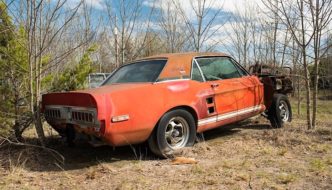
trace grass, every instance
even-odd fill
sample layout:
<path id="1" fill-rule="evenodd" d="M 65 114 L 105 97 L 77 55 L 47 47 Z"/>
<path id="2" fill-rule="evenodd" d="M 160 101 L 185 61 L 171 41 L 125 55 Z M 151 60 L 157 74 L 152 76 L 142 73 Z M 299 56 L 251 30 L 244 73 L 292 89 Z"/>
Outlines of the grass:
<path id="1" fill-rule="evenodd" d="M 293 174 L 282 173 L 277 176 L 277 181 L 282 184 L 288 184 L 295 181 L 297 177 Z"/>
<path id="2" fill-rule="evenodd" d="M 331 114 L 332 116 L 332 101 L 330 100 L 318 100 L 317 105 L 317 119 L 320 121 L 332 121 Z M 298 111 L 297 98 L 291 98 L 290 101 L 291 101 L 292 111 L 294 115 L 302 119 L 305 119 L 306 117 L 306 103 L 305 99 L 301 98 L 299 109 L 300 107 L 300 115 L 298 115 Z M 312 104 L 312 101 L 311 102 Z"/>
<path id="3" fill-rule="evenodd" d="M 320 172 L 324 171 L 327 167 L 326 163 L 323 160 L 319 159 L 314 159 L 310 161 L 310 167 L 311 171 L 316 171 Z"/>
<path id="4" fill-rule="evenodd" d="M 332 106 L 332 101 L 319 101 L 319 117 L 317 129 L 312 131 L 306 131 L 304 117 L 295 117 L 293 122 L 280 129 L 270 129 L 267 119 L 259 118 L 254 122 L 216 129 L 205 133 L 206 141 L 197 144 L 192 148 L 188 148 L 182 156 L 194 158 L 199 162 L 193 165 L 172 165 L 171 161 L 157 158 L 150 153 L 146 154 L 145 150 L 146 144 L 130 147 L 119 147 L 114 150 L 109 147 L 93 148 L 82 143 L 73 148 L 65 147 L 58 138 L 50 138 L 50 146 L 62 154 L 65 158 L 65 164 L 59 163 L 48 153 L 30 147 L 0 146 L 0 189 L 129 189 L 248 189 L 304 189 L 332 189 L 332 120 L 332 110 L 327 107 Z M 30 131 L 29 136 L 35 133 Z M 30 142 L 35 142 L 33 137 Z M 133 154 L 133 148 L 137 156 Z"/>

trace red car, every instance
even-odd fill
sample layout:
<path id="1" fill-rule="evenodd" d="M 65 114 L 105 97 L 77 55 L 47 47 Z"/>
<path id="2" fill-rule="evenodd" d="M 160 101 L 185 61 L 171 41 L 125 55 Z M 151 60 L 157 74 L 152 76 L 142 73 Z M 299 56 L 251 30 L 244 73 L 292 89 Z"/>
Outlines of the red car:
<path id="1" fill-rule="evenodd" d="M 178 54 L 167 54 L 144 58 L 125 65 L 119 68 L 108 77 L 100 87 L 94 89 L 45 94 L 42 98 L 43 112 L 48 123 L 61 134 L 67 136 L 68 142 L 72 142 L 76 133 L 81 133 L 103 141 L 112 146 L 117 146 L 140 143 L 148 140 L 150 148 L 157 155 L 166 157 L 171 154 L 173 150 L 193 145 L 197 134 L 213 128 L 240 121 L 262 113 L 266 111 L 269 118 L 276 126 L 281 126 L 285 121 L 290 121 L 291 115 L 290 105 L 286 95 L 276 93 L 279 91 L 264 92 L 264 86 L 257 76 L 251 75 L 233 59 L 226 54 L 216 53 L 180 53 Z M 263 100 L 268 96 L 268 100 Z"/>

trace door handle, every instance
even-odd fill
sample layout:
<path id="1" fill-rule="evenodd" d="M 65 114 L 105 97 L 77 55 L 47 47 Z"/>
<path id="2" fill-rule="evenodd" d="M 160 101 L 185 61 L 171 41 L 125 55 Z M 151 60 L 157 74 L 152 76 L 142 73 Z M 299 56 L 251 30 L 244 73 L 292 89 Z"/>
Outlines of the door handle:
<path id="1" fill-rule="evenodd" d="M 215 83 L 214 83 L 210 85 L 212 86 L 210 87 L 215 88 L 219 86 L 219 84 Z"/>

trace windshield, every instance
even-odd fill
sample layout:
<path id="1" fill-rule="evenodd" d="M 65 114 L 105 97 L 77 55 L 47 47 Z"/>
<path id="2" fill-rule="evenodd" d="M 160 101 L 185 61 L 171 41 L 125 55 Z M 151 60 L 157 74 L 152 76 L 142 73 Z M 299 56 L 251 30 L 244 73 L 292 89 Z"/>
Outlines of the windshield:
<path id="1" fill-rule="evenodd" d="M 146 61 L 142 61 L 126 65 L 121 67 L 110 76 L 103 84 L 104 85 L 112 84 L 117 83 L 122 83 L 143 82 L 155 82 L 160 73 L 167 61 L 168 60 L 148 60 Z"/>

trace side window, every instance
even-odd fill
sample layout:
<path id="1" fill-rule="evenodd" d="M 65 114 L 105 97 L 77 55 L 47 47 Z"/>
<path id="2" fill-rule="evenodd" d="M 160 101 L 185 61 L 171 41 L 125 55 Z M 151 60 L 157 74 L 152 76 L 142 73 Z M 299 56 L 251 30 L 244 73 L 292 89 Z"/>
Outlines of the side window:
<path id="1" fill-rule="evenodd" d="M 241 75 L 238 70 L 230 59 L 226 57 L 208 57 L 206 58 L 199 58 L 198 57 L 197 62 L 201 69 L 203 73 L 205 78 L 207 81 L 211 81 L 225 79 L 237 78 L 241 77 Z"/>
<path id="2" fill-rule="evenodd" d="M 199 69 L 196 62 L 193 62 L 192 71 L 192 80 L 198 81 L 200 82 L 204 82 L 203 78 Z"/>

